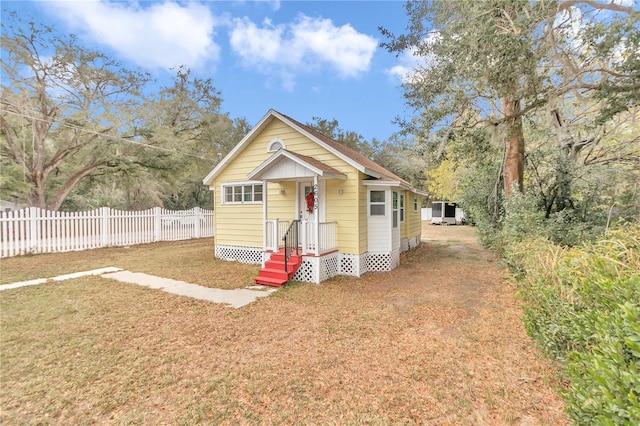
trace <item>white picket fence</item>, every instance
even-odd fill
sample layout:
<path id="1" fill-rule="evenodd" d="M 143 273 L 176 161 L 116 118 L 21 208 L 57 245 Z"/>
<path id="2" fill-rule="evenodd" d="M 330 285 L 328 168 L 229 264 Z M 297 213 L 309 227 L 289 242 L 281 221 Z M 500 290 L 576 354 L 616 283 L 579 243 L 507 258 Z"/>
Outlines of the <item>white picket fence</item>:
<path id="1" fill-rule="evenodd" d="M 91 211 L 77 212 L 58 212 L 33 207 L 25 209 L 0 213 L 0 258 L 26 254 L 76 251 L 113 246 L 124 246 L 162 241 L 181 240 L 214 236 L 214 212 L 197 207 L 187 211 L 172 211 L 158 207 L 143 211 L 121 211 L 105 207 Z"/>

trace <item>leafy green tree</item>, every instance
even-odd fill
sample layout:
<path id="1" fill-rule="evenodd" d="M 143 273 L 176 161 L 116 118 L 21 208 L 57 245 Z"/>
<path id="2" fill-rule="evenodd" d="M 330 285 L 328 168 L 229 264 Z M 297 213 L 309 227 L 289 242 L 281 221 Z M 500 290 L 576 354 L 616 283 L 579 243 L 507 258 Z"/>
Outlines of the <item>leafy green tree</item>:
<path id="1" fill-rule="evenodd" d="M 424 171 L 427 166 L 423 151 L 420 147 L 415 139 L 396 133 L 391 136 L 387 141 L 380 141 L 374 138 L 370 144 L 373 150 L 373 154 L 372 158 L 375 162 L 383 167 L 408 181 L 417 188 L 424 189 L 427 181 Z"/>
<path id="2" fill-rule="evenodd" d="M 244 119 L 232 119 L 221 111 L 222 98 L 209 79 L 195 79 L 185 67 L 177 68 L 172 84 L 149 96 L 143 94 L 150 80 L 146 73 L 128 70 L 102 53 L 82 48 L 74 36 L 59 36 L 53 28 L 25 22 L 13 15 L 2 26 L 3 43 L 0 123 L 3 176 L 0 183 L 3 196 L 26 204 L 56 210 L 60 208 L 70 210 L 108 206 L 127 209 L 138 209 L 161 205 L 171 208 L 187 208 L 195 206 L 210 206 L 210 193 L 201 183 L 202 178 L 218 160 L 218 153 L 225 155 L 246 132 L 249 126 Z"/>
<path id="3" fill-rule="evenodd" d="M 522 192 L 524 185 L 525 138 L 522 119 L 547 108 L 551 121 L 555 115 L 556 130 L 565 150 L 583 142 L 577 138 L 564 138 L 565 123 L 561 109 L 569 98 L 589 100 L 587 108 L 597 105 L 598 112 L 596 122 L 604 123 L 622 112 L 632 109 L 637 104 L 640 72 L 639 60 L 640 40 L 637 29 L 640 14 L 631 7 L 619 4 L 577 0 L 571 1 L 530 2 L 526 0 L 491 0 L 468 2 L 435 0 L 430 2 L 408 2 L 406 7 L 409 20 L 408 33 L 397 36 L 382 28 L 389 41 L 383 45 L 396 54 L 408 52 L 423 59 L 423 64 L 407 76 L 403 85 L 408 104 L 417 112 L 418 116 L 402 122 L 407 131 L 417 134 L 424 140 L 440 139 L 446 141 L 450 132 L 457 129 L 496 127 L 504 144 L 503 178 L 505 195 L 509 196 L 514 185 Z M 559 208 L 564 207 L 562 199 L 571 191 L 560 184 Z M 597 133 L 587 140 L 598 141 Z M 560 179 L 565 171 L 559 167 Z"/>
<path id="4" fill-rule="evenodd" d="M 177 69 L 172 85 L 161 90 L 156 97 L 148 102 L 143 118 L 148 139 L 161 146 L 172 148 L 164 153 L 153 153 L 156 158 L 155 166 L 152 170 L 164 184 L 161 189 L 166 207 L 173 208 L 210 207 L 212 203 L 210 191 L 202 183 L 202 179 L 222 156 L 226 155 L 250 128 L 245 119 L 232 119 L 221 111 L 222 98 L 210 79 L 194 78 L 188 69 L 182 67 Z M 182 155 L 174 155 L 178 151 Z"/>
<path id="5" fill-rule="evenodd" d="M 425 179 L 424 174 L 425 163 L 421 152 L 416 142 L 409 138 L 404 138 L 398 134 L 392 135 L 386 142 L 375 139 L 368 141 L 361 135 L 356 132 L 344 130 L 339 127 L 339 122 L 335 119 L 329 120 L 318 117 L 313 117 L 314 122 L 305 124 L 326 136 L 355 150 L 390 171 L 407 180 L 420 189 L 424 184 Z"/>
<path id="6" fill-rule="evenodd" d="M 319 117 L 313 117 L 313 123 L 306 123 L 306 125 L 326 136 L 370 158 L 372 157 L 373 151 L 371 147 L 364 137 L 356 132 L 345 130 L 339 127 L 339 122 L 335 119 L 329 120 Z"/>
<path id="7" fill-rule="evenodd" d="M 1 152 L 4 163 L 22 169 L 23 184 L 2 188 L 3 192 L 9 191 L 14 198 L 34 206 L 57 210 L 75 186 L 84 179 L 102 174 L 108 169 L 127 168 L 134 163 L 129 159 L 142 149 L 136 139 L 134 111 L 138 108 L 141 90 L 150 78 L 144 73 L 125 69 L 102 53 L 82 48 L 74 37 L 57 35 L 52 28 L 30 23 L 25 27 L 16 16 L 2 22 L 3 47 L 0 127 L 2 139 Z"/>

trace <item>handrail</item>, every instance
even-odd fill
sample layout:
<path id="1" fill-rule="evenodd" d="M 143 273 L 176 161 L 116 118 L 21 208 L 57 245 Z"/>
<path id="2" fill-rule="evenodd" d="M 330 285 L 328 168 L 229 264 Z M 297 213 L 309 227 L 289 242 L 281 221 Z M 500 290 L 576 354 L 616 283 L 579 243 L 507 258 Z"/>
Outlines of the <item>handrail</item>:
<path id="1" fill-rule="evenodd" d="M 296 255 L 299 255 L 299 220 L 293 220 L 285 233 L 283 237 L 285 254 L 284 252 L 284 269 L 288 274 L 288 261 L 292 255 L 295 249 Z"/>

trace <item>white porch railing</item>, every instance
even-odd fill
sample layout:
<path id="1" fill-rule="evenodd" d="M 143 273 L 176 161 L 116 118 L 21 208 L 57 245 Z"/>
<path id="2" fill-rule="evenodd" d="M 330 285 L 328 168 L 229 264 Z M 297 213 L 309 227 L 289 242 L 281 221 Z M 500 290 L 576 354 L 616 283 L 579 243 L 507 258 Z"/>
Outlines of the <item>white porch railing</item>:
<path id="1" fill-rule="evenodd" d="M 316 244 L 315 223 L 316 222 L 303 220 L 301 224 L 301 245 L 303 254 L 314 254 L 318 255 L 332 251 L 337 249 L 336 239 L 337 227 L 337 222 L 322 222 L 319 224 L 317 238 L 320 243 Z"/>
<path id="2" fill-rule="evenodd" d="M 315 222 L 311 221 L 302 220 L 300 224 L 300 245 L 302 249 L 302 254 L 311 254 L 320 255 L 337 249 L 336 237 L 337 233 L 337 222 L 323 222 L 319 224 L 318 231 L 318 236 L 319 244 L 316 244 L 315 229 Z M 282 238 L 290 223 L 289 221 L 276 219 L 266 220 L 266 233 L 265 250 L 276 251 L 283 246 Z"/>
<path id="3" fill-rule="evenodd" d="M 266 221 L 266 233 L 265 250 L 278 251 L 280 247 L 284 245 L 282 238 L 289 226 L 290 222 L 285 220 L 273 219 Z"/>

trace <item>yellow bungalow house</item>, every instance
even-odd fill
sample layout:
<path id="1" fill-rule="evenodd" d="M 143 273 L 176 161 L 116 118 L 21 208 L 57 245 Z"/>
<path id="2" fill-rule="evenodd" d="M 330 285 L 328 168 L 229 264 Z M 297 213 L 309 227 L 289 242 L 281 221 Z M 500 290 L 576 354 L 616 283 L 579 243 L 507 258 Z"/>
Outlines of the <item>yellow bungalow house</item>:
<path id="1" fill-rule="evenodd" d="M 276 111 L 270 110 L 259 122 L 203 180 L 214 192 L 215 226 L 215 257 L 223 259 L 251 263 L 262 263 L 263 270 L 257 282 L 270 285 L 281 285 L 290 278 L 298 281 L 319 283 L 336 275 L 360 276 L 368 271 L 388 271 L 399 266 L 401 252 L 415 247 L 420 243 L 422 194 L 404 180 L 355 151 Z M 278 278 L 277 273 L 269 274 L 271 269 L 280 269 L 285 274 Z M 282 267 L 283 256 L 290 262 Z"/>

